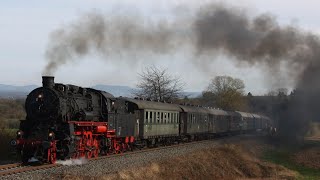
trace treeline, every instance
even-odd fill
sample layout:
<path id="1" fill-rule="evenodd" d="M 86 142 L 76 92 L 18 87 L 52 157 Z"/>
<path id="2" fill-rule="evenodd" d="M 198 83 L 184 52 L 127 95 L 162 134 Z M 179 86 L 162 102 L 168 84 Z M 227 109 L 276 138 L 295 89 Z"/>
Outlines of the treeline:
<path id="1" fill-rule="evenodd" d="M 19 120 L 21 120 L 25 118 L 26 114 L 24 108 L 24 104 L 25 100 L 23 99 L 0 99 L 0 129 L 17 129 L 19 126 Z"/>

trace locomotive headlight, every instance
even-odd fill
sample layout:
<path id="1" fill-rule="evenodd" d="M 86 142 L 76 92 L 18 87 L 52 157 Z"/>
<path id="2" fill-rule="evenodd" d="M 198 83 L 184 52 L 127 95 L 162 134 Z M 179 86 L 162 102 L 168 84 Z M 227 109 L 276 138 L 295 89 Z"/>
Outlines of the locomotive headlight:
<path id="1" fill-rule="evenodd" d="M 23 131 L 19 130 L 19 132 L 18 130 L 16 134 L 18 135 L 16 136 L 22 136 L 23 135 Z"/>
<path id="2" fill-rule="evenodd" d="M 53 131 L 52 133 L 51 131 L 48 135 L 49 137 L 53 137 L 54 135 Z"/>

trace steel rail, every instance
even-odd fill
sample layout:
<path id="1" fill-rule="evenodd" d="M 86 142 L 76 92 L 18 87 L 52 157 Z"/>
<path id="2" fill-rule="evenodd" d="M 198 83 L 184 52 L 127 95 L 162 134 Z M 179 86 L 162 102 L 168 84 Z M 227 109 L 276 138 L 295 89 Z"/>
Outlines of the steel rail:
<path id="1" fill-rule="evenodd" d="M 9 169 L 14 168 L 21 166 L 21 163 L 15 163 L 11 164 L 8 164 L 0 165 L 0 171 Z"/>

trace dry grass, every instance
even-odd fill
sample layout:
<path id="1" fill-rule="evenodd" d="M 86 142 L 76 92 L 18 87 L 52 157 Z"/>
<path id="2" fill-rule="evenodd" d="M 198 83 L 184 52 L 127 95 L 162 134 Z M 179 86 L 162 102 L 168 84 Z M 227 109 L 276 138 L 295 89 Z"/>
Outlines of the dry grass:
<path id="1" fill-rule="evenodd" d="M 259 160 L 253 153 L 246 151 L 244 147 L 240 145 L 231 145 L 233 144 L 196 152 L 183 156 L 177 157 L 173 159 L 150 163 L 148 166 L 135 168 L 126 170 L 96 178 L 105 180 L 114 179 L 178 179 L 176 180 L 185 179 L 245 179 L 249 178 L 262 179 L 264 178 L 269 179 L 293 179 L 296 177 L 296 173 L 281 166 Z M 64 176 L 65 179 L 88 179 L 88 177 L 84 177 Z"/>
<path id="2" fill-rule="evenodd" d="M 320 147 L 312 147 L 314 148 L 306 149 L 295 154 L 294 153 L 293 159 L 295 162 L 304 166 L 311 168 L 318 169 L 320 170 Z"/>

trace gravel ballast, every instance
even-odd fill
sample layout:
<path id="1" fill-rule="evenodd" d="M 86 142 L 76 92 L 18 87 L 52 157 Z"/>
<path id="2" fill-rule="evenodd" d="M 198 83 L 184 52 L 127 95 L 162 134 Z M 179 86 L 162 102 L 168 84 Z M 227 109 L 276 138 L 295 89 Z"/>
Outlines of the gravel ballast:
<path id="1" fill-rule="evenodd" d="M 152 151 L 130 154 L 91 161 L 83 160 L 73 161 L 71 166 L 71 160 L 65 161 L 59 161 L 64 165 L 49 169 L 23 173 L 19 174 L 0 177 L 0 179 L 7 179 L 11 180 L 21 179 L 25 180 L 30 179 L 59 179 L 67 175 L 71 177 L 74 176 L 81 176 L 90 178 L 99 177 L 125 169 L 140 166 L 144 166 L 152 162 L 170 158 L 187 154 L 198 150 L 210 148 L 215 147 L 222 144 L 240 141 L 244 136 L 238 136 L 236 137 L 230 137 L 222 139 L 216 139 L 208 141 L 200 141 L 196 143 L 189 144 L 187 143 L 182 146 L 178 146 L 172 147 L 168 149 L 156 149 Z"/>

